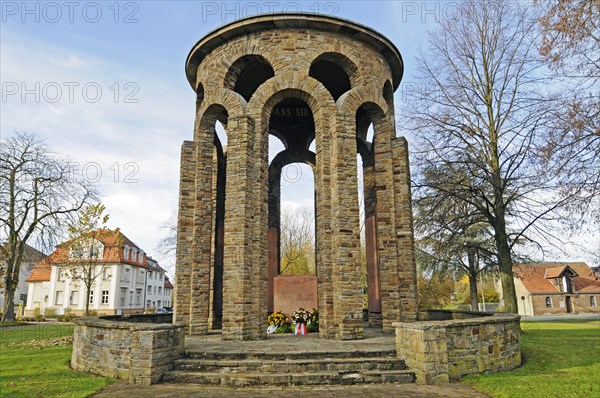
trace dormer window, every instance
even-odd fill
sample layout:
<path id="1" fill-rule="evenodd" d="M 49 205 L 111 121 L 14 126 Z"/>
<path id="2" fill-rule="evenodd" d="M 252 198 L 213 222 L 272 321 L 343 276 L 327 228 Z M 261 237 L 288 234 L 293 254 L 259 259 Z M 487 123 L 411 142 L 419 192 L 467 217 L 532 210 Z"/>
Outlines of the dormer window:
<path id="1" fill-rule="evenodd" d="M 129 252 L 130 250 L 128 246 L 124 246 L 124 257 L 123 255 L 124 260 L 127 260 L 129 255 Z"/>

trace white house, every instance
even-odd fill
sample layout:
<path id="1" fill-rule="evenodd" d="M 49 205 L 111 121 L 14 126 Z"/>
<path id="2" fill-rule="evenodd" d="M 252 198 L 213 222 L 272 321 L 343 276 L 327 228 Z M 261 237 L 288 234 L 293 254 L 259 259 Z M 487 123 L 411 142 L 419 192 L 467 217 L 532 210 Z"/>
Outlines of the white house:
<path id="1" fill-rule="evenodd" d="M 15 309 L 15 313 L 17 313 L 17 305 L 24 304 L 27 300 L 27 285 L 26 281 L 32 270 L 34 265 L 45 257 L 45 254 L 34 248 L 26 244 L 25 245 L 23 259 L 20 268 L 18 285 L 17 285 L 14 297 Z M 0 281 L 0 314 L 4 306 L 4 288 L 2 285 L 3 281 Z M 6 264 L 0 262 L 0 275 L 3 275 L 5 270 Z"/>
<path id="2" fill-rule="evenodd" d="M 77 276 L 82 274 L 82 267 L 91 267 L 96 277 L 91 287 L 89 296 L 90 310 L 100 315 L 135 313 L 142 313 L 146 307 L 147 286 L 149 269 L 149 260 L 144 252 L 121 232 L 104 229 L 95 232 L 85 248 L 75 250 L 69 241 L 57 246 L 55 252 L 35 265 L 27 281 L 29 285 L 29 298 L 26 309 L 26 316 L 32 316 L 38 311 L 41 315 L 53 313 L 59 316 L 68 312 L 74 315 L 84 315 L 87 297 L 85 283 Z M 152 264 L 157 263 L 150 258 Z M 90 255 L 94 260 L 90 261 Z"/>
<path id="3" fill-rule="evenodd" d="M 146 304 L 146 308 L 154 308 L 156 309 L 166 307 L 172 307 L 172 291 L 173 287 L 165 271 L 155 260 L 148 256 L 147 283 L 147 291 L 145 299 Z"/>

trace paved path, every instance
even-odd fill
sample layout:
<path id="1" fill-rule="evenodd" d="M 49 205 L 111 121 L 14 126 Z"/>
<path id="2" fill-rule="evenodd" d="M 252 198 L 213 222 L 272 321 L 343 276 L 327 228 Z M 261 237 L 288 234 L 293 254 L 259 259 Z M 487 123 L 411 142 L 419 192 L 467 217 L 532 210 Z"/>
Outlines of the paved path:
<path id="1" fill-rule="evenodd" d="M 414 384 L 375 384 L 343 386 L 292 386 L 231 388 L 189 384 L 161 384 L 150 386 L 139 386 L 120 383 L 107 388 L 92 397 L 119 398 L 159 398 L 188 397 L 197 398 L 204 397 L 211 398 L 215 397 L 220 398 L 247 398 L 262 397 L 266 398 L 281 397 L 289 398 L 293 397 L 344 398 L 388 398 L 395 397 L 418 398 L 483 398 L 488 397 L 461 384 L 452 384 L 441 386 L 421 386 Z"/>
<path id="2" fill-rule="evenodd" d="M 323 352 L 332 353 L 337 353 L 353 351 L 359 351 L 363 352 L 376 351 L 395 350 L 395 334 L 383 333 L 381 329 L 365 328 L 365 339 L 343 341 L 322 339 L 318 333 L 309 334 L 305 336 L 296 336 L 292 334 L 277 334 L 269 335 L 267 339 L 256 341 L 222 341 L 220 334 L 211 334 L 199 336 L 186 336 L 185 343 L 185 349 L 189 352 L 199 352 L 228 354 L 245 353 L 250 355 L 264 353 L 274 354 Z"/>

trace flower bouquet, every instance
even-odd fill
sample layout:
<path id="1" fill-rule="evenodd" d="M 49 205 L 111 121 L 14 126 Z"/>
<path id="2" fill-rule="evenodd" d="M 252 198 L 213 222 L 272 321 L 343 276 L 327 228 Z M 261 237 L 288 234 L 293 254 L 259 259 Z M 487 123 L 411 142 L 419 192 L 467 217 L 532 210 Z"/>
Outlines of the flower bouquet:
<path id="1" fill-rule="evenodd" d="M 268 316 L 269 327 L 266 333 L 279 333 L 292 332 L 288 324 L 290 320 L 287 315 L 280 311 L 276 311 Z"/>
<path id="2" fill-rule="evenodd" d="M 308 333 L 306 328 L 306 324 L 312 319 L 312 314 L 301 307 L 299 310 L 292 313 L 292 319 L 295 324 L 296 322 L 296 326 L 295 335 L 305 335 Z"/>

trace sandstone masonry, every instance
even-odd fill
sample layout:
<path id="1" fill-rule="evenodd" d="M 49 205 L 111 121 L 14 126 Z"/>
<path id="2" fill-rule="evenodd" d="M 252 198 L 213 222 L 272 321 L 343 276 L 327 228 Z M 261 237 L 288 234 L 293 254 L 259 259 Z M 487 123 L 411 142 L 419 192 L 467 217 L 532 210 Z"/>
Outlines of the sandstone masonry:
<path id="1" fill-rule="evenodd" d="M 416 289 L 407 141 L 396 137 L 394 114 L 393 91 L 399 86 L 403 71 L 402 59 L 396 47 L 384 37 L 369 28 L 346 20 L 311 14 L 273 14 L 244 19 L 217 29 L 200 40 L 189 54 L 186 65 L 187 77 L 197 96 L 194 137 L 182 145 L 175 302 L 175 322 L 186 325 L 188 334 L 204 334 L 212 327 L 222 326 L 223 339 L 255 339 L 265 337 L 267 312 L 272 311 L 273 278 L 278 274 L 279 254 L 279 182 L 282 167 L 295 162 L 305 162 L 313 168 L 315 181 L 316 255 L 321 334 L 328 338 L 347 339 L 361 338 L 363 331 L 359 247 L 360 243 L 357 168 L 357 152 L 362 156 L 366 205 L 370 309 L 373 322 L 382 322 L 384 329 L 392 331 L 394 322 L 417 320 Z M 268 137 L 271 133 L 282 140 L 286 149 L 268 164 Z M 216 133 L 217 120 L 227 133 L 226 149 Z M 372 142 L 366 138 L 370 124 L 374 130 Z M 308 149 L 313 139 L 316 143 L 315 153 Z"/>

